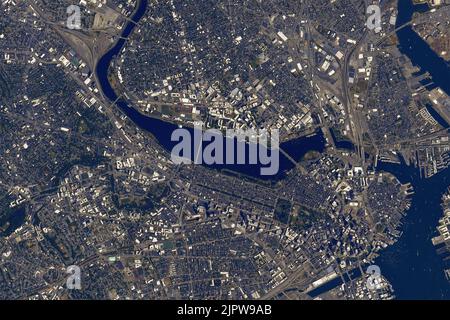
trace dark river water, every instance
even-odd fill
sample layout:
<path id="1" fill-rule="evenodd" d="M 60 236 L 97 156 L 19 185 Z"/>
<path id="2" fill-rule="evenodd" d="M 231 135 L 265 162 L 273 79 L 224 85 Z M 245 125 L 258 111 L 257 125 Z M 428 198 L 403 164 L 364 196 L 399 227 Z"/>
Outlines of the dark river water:
<path id="1" fill-rule="evenodd" d="M 108 70 L 114 59 L 121 51 L 126 43 L 126 39 L 131 33 L 135 27 L 135 23 L 129 23 L 125 28 L 122 34 L 122 39 L 100 59 L 97 65 L 96 72 L 102 91 L 107 98 L 112 102 L 117 100 L 116 105 L 140 128 L 151 133 L 166 150 L 170 152 L 177 143 L 170 140 L 172 133 L 179 126 L 164 121 L 146 116 L 142 114 L 132 107 L 123 99 L 118 100 L 118 96 L 112 87 L 108 79 Z M 326 141 L 320 130 L 316 134 L 286 142 L 281 144 L 281 148 L 285 151 L 295 160 L 300 160 L 307 152 L 312 151 L 324 152 Z M 286 172 L 295 167 L 294 164 L 287 158 L 280 153 L 279 165 L 280 169 L 277 175 L 273 176 L 260 176 L 260 165 L 215 165 L 207 166 L 216 169 L 225 169 L 261 179 L 268 180 L 278 180 L 284 177 Z M 132 18 L 133 21 L 138 22 L 145 13 L 148 0 L 141 0 Z M 193 129 L 186 128 L 192 133 Z"/>
<path id="2" fill-rule="evenodd" d="M 380 266 L 382 274 L 392 283 L 397 299 L 450 299 L 450 285 L 443 273 L 444 263 L 431 242 L 431 238 L 437 235 L 436 228 L 440 217 L 442 217 L 441 198 L 450 184 L 450 168 L 429 179 L 421 179 L 417 169 L 407 166 L 403 163 L 399 165 L 384 163 L 380 163 L 378 169 L 393 173 L 402 183 L 411 182 L 416 192 L 412 198 L 412 205 L 405 219 L 402 229 L 403 233 L 398 242 L 384 250 L 375 262 Z M 437 55 L 429 46 L 409 25 L 396 33 L 399 40 L 399 49 L 423 72 L 429 72 L 435 85 L 441 87 L 446 93 L 450 95 L 450 65 Z M 428 9 L 427 5 L 414 6 L 411 0 L 399 0 L 397 26 L 402 25 L 410 20 L 414 12 L 422 12 Z"/>
<path id="3" fill-rule="evenodd" d="M 412 206 L 404 220 L 403 233 L 398 242 L 381 252 L 380 256 L 375 263 L 380 266 L 382 274 L 392 283 L 397 299 L 450 299 L 449 285 L 443 274 L 443 263 L 431 243 L 431 238 L 436 235 L 435 229 L 442 212 L 440 205 L 442 196 L 450 182 L 449 169 L 427 180 L 421 179 L 416 168 L 409 167 L 403 163 L 399 165 L 384 163 L 380 163 L 377 169 L 390 172 L 397 176 L 402 183 L 411 182 L 416 192 L 412 198 Z M 450 69 L 448 64 L 433 52 L 430 48 L 409 26 L 398 32 L 400 50 L 409 57 L 414 64 L 420 67 L 423 72 L 429 71 L 434 82 L 450 95 Z M 142 115 L 128 104 L 124 99 L 118 99 L 117 105 L 138 127 L 151 133 L 166 150 L 170 151 L 175 144 L 171 139 L 171 134 L 178 126 Z M 326 142 L 322 134 L 320 132 L 310 137 L 306 137 L 283 143 L 280 147 L 296 160 L 300 160 L 307 152 L 312 150 L 321 152 L 325 149 Z M 126 40 L 122 39 L 98 62 L 96 72 L 102 91 L 111 102 L 116 101 L 118 97 L 108 81 L 108 70 L 114 59 L 124 47 Z M 243 165 L 235 166 L 213 166 L 217 169 L 228 169 L 248 175 L 265 179 L 281 179 L 287 171 L 293 168 L 293 163 L 281 155 L 280 164 L 280 173 L 275 177 L 260 177 L 258 166 Z M 428 8 L 422 5 L 414 7 L 411 0 L 399 0 L 397 25 L 401 25 L 410 20 L 414 11 L 422 11 Z M 132 20 L 137 22 L 145 13 L 147 5 L 147 0 L 141 0 Z M 122 34 L 123 38 L 127 38 L 133 30 L 135 24 L 129 23 Z"/>
<path id="4" fill-rule="evenodd" d="M 16 209 L 10 211 L 10 212 L 6 218 L 7 219 L 0 219 L 0 225 L 1 229 L 0 233 L 0 237 L 6 237 L 12 234 L 13 232 L 24 224 L 26 217 L 26 212 L 25 207 L 21 207 Z"/>

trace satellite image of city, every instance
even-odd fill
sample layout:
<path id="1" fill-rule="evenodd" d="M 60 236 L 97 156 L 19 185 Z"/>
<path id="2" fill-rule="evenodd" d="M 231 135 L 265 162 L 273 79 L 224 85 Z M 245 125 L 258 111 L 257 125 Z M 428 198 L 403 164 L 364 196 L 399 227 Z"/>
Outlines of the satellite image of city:
<path id="1" fill-rule="evenodd" d="M 178 303 L 174 314 L 199 316 L 270 315 L 272 303 L 305 300 L 450 300 L 450 0 L 0 0 L 0 300 L 121 300 L 172 301 Z M 195 305 L 223 301 L 223 309 Z"/>

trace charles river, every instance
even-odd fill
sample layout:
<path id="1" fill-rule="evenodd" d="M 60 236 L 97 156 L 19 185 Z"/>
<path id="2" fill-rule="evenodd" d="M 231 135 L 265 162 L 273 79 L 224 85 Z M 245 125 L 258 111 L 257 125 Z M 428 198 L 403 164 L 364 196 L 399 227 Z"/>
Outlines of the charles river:
<path id="1" fill-rule="evenodd" d="M 421 179 L 417 169 L 404 164 L 378 163 L 378 169 L 393 173 L 403 183 L 411 182 L 416 193 L 412 196 L 412 205 L 403 221 L 402 229 L 403 233 L 398 242 L 381 252 L 375 263 L 381 268 L 381 272 L 393 285 L 397 299 L 450 299 L 450 284 L 446 279 L 443 272 L 444 265 L 442 258 L 438 256 L 431 242 L 431 238 L 436 235 L 436 228 L 439 219 L 442 215 L 441 200 L 442 195 L 450 184 L 450 168 L 429 179 Z M 178 126 L 144 116 L 129 106 L 126 101 L 119 99 L 108 81 L 108 70 L 110 65 L 123 48 L 127 38 L 134 29 L 135 23 L 129 23 L 122 34 L 122 38 L 99 62 L 95 71 L 103 92 L 110 101 L 116 101 L 117 106 L 138 126 L 142 129 L 151 132 L 165 149 L 171 150 L 175 143 L 170 141 L 171 134 Z M 450 95 L 450 66 L 432 51 L 428 45 L 409 26 L 398 31 L 399 45 L 401 52 L 408 56 L 413 63 L 421 68 L 421 71 L 430 73 L 434 83 Z M 298 161 L 309 151 L 313 150 L 321 152 L 325 147 L 325 140 L 322 134 L 318 133 L 316 135 L 287 142 L 280 146 L 293 158 Z M 411 20 L 413 12 L 426 10 L 425 5 L 413 6 L 412 0 L 399 0 L 397 24 L 399 26 Z M 221 166 L 217 169 L 228 169 L 257 177 L 259 170 L 258 166 Z M 287 171 L 293 168 L 293 164 L 282 155 L 280 161 L 280 174 L 277 178 L 282 178 Z M 148 0 L 142 0 L 132 18 L 137 23 L 145 13 Z"/>

